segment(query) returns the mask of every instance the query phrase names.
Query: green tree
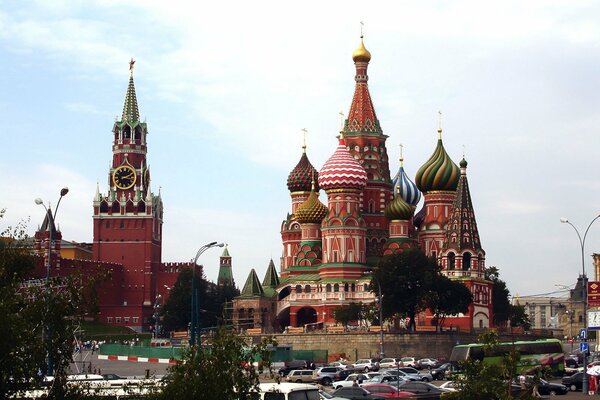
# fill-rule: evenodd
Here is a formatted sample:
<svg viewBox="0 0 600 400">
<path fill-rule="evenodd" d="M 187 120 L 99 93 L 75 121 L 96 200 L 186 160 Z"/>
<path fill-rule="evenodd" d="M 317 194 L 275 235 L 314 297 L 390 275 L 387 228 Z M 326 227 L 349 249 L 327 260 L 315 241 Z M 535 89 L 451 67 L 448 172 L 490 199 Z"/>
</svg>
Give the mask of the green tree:
<svg viewBox="0 0 600 400">
<path fill-rule="evenodd" d="M 169 369 L 162 392 L 155 397 L 159 399 L 230 400 L 246 399 L 253 398 L 252 393 L 258 393 L 259 376 L 265 371 L 269 371 L 271 379 L 276 377 L 271 368 L 270 353 L 269 348 L 277 344 L 272 338 L 265 338 L 257 345 L 249 346 L 242 337 L 236 335 L 224 328 L 220 328 L 207 346 L 201 349 L 193 348 L 184 356 L 182 361 Z M 259 361 L 257 370 L 253 366 L 254 361 Z"/>
<path fill-rule="evenodd" d="M 351 321 L 358 321 L 362 320 L 365 312 L 365 306 L 361 303 L 352 302 L 347 305 L 340 306 L 334 309 L 334 318 L 337 323 L 341 323 L 346 328 Z"/>
<path fill-rule="evenodd" d="M 523 327 L 524 330 L 527 331 L 531 328 L 531 324 L 530 319 L 525 310 L 525 307 L 521 305 L 510 305 L 510 325 L 513 327 Z"/>
<path fill-rule="evenodd" d="M 426 305 L 431 311 L 437 324 L 437 329 L 441 330 L 448 315 L 454 315 L 467 312 L 469 306 L 472 302 L 472 293 L 461 281 L 452 280 L 442 274 L 434 278 L 429 292 L 426 299 Z"/>
<path fill-rule="evenodd" d="M 200 267 L 196 267 L 195 281 L 194 284 L 199 295 L 197 304 L 200 311 L 200 320 L 199 318 L 200 329 L 213 328 L 220 325 L 226 319 L 224 313 L 224 305 L 232 300 L 235 296 L 239 295 L 239 291 L 233 285 L 227 285 L 220 287 L 206 279 Z M 171 290 L 169 298 L 165 303 L 161 310 L 162 325 L 165 331 L 183 330 L 187 329 L 191 319 L 191 300 L 192 270 L 187 268 L 181 271 L 175 284 Z"/>
<path fill-rule="evenodd" d="M 0 240 L 0 336 L 0 398 L 7 398 L 34 385 L 46 371 L 47 363 L 52 362 L 54 369 L 54 380 L 48 394 L 48 398 L 69 398 L 75 394 L 65 386 L 67 372 L 71 362 L 73 348 L 72 344 L 75 321 L 82 316 L 86 308 L 81 296 L 81 292 L 89 292 L 84 285 L 85 280 L 82 275 L 52 278 L 48 280 L 28 280 L 36 262 L 41 261 L 33 256 L 25 234 L 26 222 L 21 222 L 15 227 L 8 227 L 2 234 Z M 0 210 L 0 219 L 4 215 L 4 211 Z"/>
<path fill-rule="evenodd" d="M 432 287 L 434 281 L 439 276 L 440 268 L 434 258 L 429 258 L 419 249 L 410 249 L 403 252 L 383 257 L 378 266 L 373 272 L 373 279 L 370 286 L 372 291 L 377 292 L 377 282 L 381 283 L 381 288 L 383 296 L 383 309 L 384 319 L 396 313 L 409 317 L 409 329 L 415 331 L 415 316 L 427 307 L 427 297 Z"/>
<path fill-rule="evenodd" d="M 494 324 L 497 326 L 504 326 L 510 318 L 511 311 L 510 296 L 510 292 L 505 282 L 500 279 L 499 271 L 497 267 L 491 266 L 486 269 L 485 274 L 485 278 L 493 283 L 492 293 L 493 315 Z"/>
</svg>

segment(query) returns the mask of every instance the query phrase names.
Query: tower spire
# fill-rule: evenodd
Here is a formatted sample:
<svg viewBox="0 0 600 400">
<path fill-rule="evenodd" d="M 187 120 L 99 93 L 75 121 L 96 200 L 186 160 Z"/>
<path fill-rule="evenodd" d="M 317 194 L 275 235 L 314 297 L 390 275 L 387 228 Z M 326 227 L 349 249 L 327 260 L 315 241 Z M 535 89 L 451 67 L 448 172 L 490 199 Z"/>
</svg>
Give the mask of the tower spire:
<svg viewBox="0 0 600 400">
<path fill-rule="evenodd" d="M 303 153 L 306 153 L 306 147 L 307 149 L 306 140 L 307 130 L 306 128 L 302 128 L 301 130 L 303 133 L 303 143 L 302 150 L 303 148 Z"/>
<path fill-rule="evenodd" d="M 403 167 L 403 144 L 400 144 L 400 157 L 399 159 L 400 163 L 400 167 Z"/>
<path fill-rule="evenodd" d="M 122 122 L 132 123 L 133 122 L 140 121 L 140 118 L 135 89 L 133 77 L 133 72 L 135 61 L 132 57 L 129 63 L 130 76 L 128 88 L 126 94 L 123 110 L 122 117 Z"/>
<path fill-rule="evenodd" d="M 442 140 L 442 112 L 440 111 L 438 111 L 438 139 Z"/>
</svg>

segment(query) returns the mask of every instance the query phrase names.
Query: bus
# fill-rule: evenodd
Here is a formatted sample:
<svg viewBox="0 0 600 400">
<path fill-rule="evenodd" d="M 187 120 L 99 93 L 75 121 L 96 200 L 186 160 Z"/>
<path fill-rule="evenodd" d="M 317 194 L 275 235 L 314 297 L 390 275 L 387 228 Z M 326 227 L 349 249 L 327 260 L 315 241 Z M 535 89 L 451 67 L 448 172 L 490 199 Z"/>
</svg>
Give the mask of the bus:
<svg viewBox="0 0 600 400">
<path fill-rule="evenodd" d="M 468 359 L 475 360 L 479 360 L 487 364 L 500 364 L 503 357 L 509 355 L 514 350 L 520 354 L 520 358 L 517 364 L 517 373 L 525 375 L 534 373 L 537 369 L 549 367 L 554 375 L 560 376 L 564 374 L 564 354 L 561 343 L 558 339 L 547 339 L 543 340 L 506 342 L 499 343 L 491 349 L 482 344 L 474 344 L 458 345 L 454 347 L 450 357 L 450 362 L 457 363 Z"/>
</svg>

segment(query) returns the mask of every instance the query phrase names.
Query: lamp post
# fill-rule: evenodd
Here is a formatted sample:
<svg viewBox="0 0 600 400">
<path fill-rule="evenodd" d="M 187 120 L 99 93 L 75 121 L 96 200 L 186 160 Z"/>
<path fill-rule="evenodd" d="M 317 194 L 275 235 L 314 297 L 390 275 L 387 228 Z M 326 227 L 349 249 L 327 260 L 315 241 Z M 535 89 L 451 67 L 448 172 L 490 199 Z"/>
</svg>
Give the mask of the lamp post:
<svg viewBox="0 0 600 400">
<path fill-rule="evenodd" d="M 46 211 L 46 215 L 48 219 L 49 229 L 47 262 L 46 269 L 46 278 L 45 282 L 46 286 L 45 290 L 47 296 L 49 292 L 49 285 L 50 271 L 52 260 L 53 238 L 54 224 L 58 209 L 58 208 L 63 197 L 68 193 L 69 189 L 65 187 L 60 190 L 60 196 L 54 211 L 54 216 L 52 213 L 50 204 L 46 207 L 42 199 L 37 197 L 34 201 L 38 205 L 42 205 Z M 46 372 L 48 376 L 53 376 L 53 359 L 51 349 L 51 327 L 48 325 L 48 363 Z"/>
<path fill-rule="evenodd" d="M 586 333 L 585 338 L 582 339 L 584 343 L 588 343 L 587 326 L 587 278 L 585 270 L 585 263 L 584 248 L 587 235 L 592 225 L 600 216 L 599 214 L 589 223 L 584 233 L 583 239 L 578 229 L 566 218 L 560 218 L 560 222 L 569 224 L 575 231 L 579 239 L 581 251 L 581 257 L 583 281 L 582 289 L 583 313 L 583 322 Z M 583 357 L 584 371 L 582 385 L 582 391 L 584 394 L 588 392 L 587 363 L 587 352 L 584 352 Z"/>
<path fill-rule="evenodd" d="M 195 285 L 195 269 L 197 265 L 197 261 L 204 252 L 210 248 L 215 247 L 223 247 L 225 243 L 217 243 L 216 241 L 207 244 L 201 247 L 197 252 L 193 262 L 192 277 L 191 310 L 190 345 L 193 346 L 196 344 L 196 333 L 198 330 L 198 320 L 197 299 L 197 295 Z"/>
<path fill-rule="evenodd" d="M 154 313 L 155 322 L 154 337 L 156 339 L 158 339 L 159 335 L 159 321 L 160 305 L 160 301 L 162 297 L 159 293 L 155 298 Z"/>
</svg>

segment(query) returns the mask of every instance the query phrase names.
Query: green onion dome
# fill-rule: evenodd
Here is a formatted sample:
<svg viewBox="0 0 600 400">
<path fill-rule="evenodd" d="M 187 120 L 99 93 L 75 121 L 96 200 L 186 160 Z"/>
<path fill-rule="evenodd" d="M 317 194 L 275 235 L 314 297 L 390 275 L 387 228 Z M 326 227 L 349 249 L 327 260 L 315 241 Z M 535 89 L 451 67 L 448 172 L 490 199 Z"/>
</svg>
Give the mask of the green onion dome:
<svg viewBox="0 0 600 400">
<path fill-rule="evenodd" d="M 446 152 L 443 146 L 442 140 L 438 138 L 438 143 L 434 152 L 427 162 L 418 170 L 415 178 L 415 182 L 420 191 L 424 193 L 432 191 L 455 191 L 457 187 L 460 176 L 460 169 L 451 159 Z"/>
<path fill-rule="evenodd" d="M 405 201 L 400 195 L 396 195 L 394 199 L 387 205 L 384 211 L 385 217 L 389 220 L 410 220 L 414 213 L 414 208 Z"/>
<path fill-rule="evenodd" d="M 296 220 L 301 224 L 306 223 L 320 223 L 327 214 L 328 212 L 328 208 L 324 204 L 320 202 L 317 192 L 313 190 L 309 195 L 307 199 L 297 208 L 294 215 Z"/>
</svg>

